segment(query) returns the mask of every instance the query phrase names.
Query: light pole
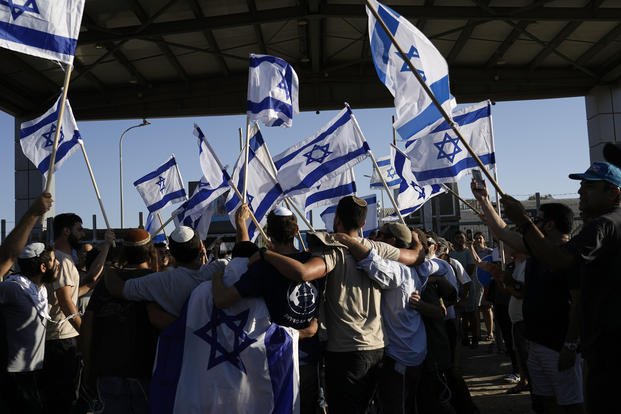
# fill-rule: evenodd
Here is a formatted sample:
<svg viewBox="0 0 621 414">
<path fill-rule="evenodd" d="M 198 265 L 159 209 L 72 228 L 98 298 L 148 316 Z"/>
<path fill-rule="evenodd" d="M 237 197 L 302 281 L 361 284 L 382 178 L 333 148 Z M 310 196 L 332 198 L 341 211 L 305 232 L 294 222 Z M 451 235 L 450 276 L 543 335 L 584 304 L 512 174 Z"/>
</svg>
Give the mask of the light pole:
<svg viewBox="0 0 621 414">
<path fill-rule="evenodd" d="M 120 226 L 122 230 L 124 227 L 124 214 L 123 191 L 123 174 L 122 151 L 122 145 L 123 139 L 126 133 L 132 129 L 145 126 L 151 123 L 145 119 L 143 119 L 142 123 L 130 127 L 124 130 L 120 137 L 119 142 L 119 173 L 120 195 L 120 212 L 121 222 Z"/>
</svg>

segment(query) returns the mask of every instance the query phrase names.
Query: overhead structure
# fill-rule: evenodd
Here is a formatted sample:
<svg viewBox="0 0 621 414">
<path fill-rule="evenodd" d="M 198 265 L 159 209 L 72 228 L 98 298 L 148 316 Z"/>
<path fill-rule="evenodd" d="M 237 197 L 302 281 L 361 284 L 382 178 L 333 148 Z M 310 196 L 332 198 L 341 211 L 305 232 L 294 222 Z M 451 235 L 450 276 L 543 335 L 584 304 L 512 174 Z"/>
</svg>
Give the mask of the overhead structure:
<svg viewBox="0 0 621 414">
<path fill-rule="evenodd" d="M 369 52 L 366 11 L 360 0 L 88 0 L 85 7 L 69 97 L 76 116 L 79 120 L 135 118 L 170 116 L 234 114 L 245 112 L 248 60 L 250 52 L 278 55 L 293 65 L 300 78 L 300 110 L 341 109 L 345 99 L 355 108 L 392 106 L 392 97 L 377 78 Z M 434 43 L 449 62 L 452 92 L 460 102 L 490 99 L 505 100 L 583 96 L 595 86 L 614 82 L 621 77 L 621 2 L 617 0 L 512 0 L 384 0 L 386 4 L 416 24 Z M 40 112 L 56 99 L 63 77 L 60 67 L 51 62 L 1 49 L 0 54 L 0 109 L 18 117 Z"/>
</svg>

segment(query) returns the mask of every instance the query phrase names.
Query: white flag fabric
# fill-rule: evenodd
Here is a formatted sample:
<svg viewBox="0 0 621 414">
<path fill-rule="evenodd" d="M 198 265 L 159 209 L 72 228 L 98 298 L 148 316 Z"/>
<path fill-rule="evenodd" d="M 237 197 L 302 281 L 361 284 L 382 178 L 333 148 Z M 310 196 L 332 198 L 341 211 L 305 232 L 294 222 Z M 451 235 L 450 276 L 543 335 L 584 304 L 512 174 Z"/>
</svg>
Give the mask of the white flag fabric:
<svg viewBox="0 0 621 414">
<path fill-rule="evenodd" d="M 377 170 L 373 169 L 373 171 L 370 182 L 370 187 L 382 189 L 383 185 L 381 178 L 382 175 L 387 184 L 388 188 L 393 189 L 399 188 L 401 181 L 401 179 L 397 173 L 391 161 L 391 156 L 386 156 L 377 159 L 377 162 L 381 176 L 378 174 Z"/>
<path fill-rule="evenodd" d="M 280 126 L 291 127 L 293 115 L 299 113 L 298 96 L 299 84 L 297 74 L 287 62 L 280 58 L 268 55 L 250 54 L 250 62 L 248 84 L 247 112 L 250 122 L 261 122 L 267 126 Z"/>
<path fill-rule="evenodd" d="M 333 177 L 340 175 L 346 170 L 350 169 L 369 155 L 369 147 L 350 108 L 346 107 L 314 135 L 309 137 L 281 153 L 274 158 L 274 163 L 278 171 L 277 179 L 286 195 L 294 195 L 309 192 L 313 188 Z"/>
<path fill-rule="evenodd" d="M 74 58 L 82 17 L 85 0 L 1 0 L 0 5 L 0 47 L 47 59 L 60 61 L 71 65 Z"/>
<path fill-rule="evenodd" d="M 175 203 L 185 201 L 187 197 L 181 176 L 174 155 L 170 159 L 155 170 L 140 178 L 133 183 L 146 205 L 148 210 L 153 213 L 157 212 L 170 203 Z"/>
<path fill-rule="evenodd" d="M 397 113 L 394 127 L 403 140 L 408 139 L 422 131 L 442 117 L 439 111 L 422 87 L 403 59 L 369 9 L 367 7 L 368 24 L 371 52 L 378 77 L 395 98 L 394 102 Z M 388 7 L 374 0 L 370 0 L 371 5 L 375 9 L 434 95 L 449 115 L 456 104 L 450 93 L 448 66 L 445 60 L 431 42 L 410 22 Z"/>
<path fill-rule="evenodd" d="M 398 174 L 402 178 L 397 199 L 397 205 L 402 216 L 406 216 L 416 211 L 423 206 L 425 202 L 438 195 L 445 192 L 443 188 L 440 184 L 426 185 L 420 185 L 417 181 L 412 171 L 411 163 L 407 156 L 399 150 L 392 148 L 393 164 Z"/>
<path fill-rule="evenodd" d="M 323 182 L 317 186 L 312 188 L 310 192 L 298 195 L 293 198 L 294 202 L 298 205 L 304 207 L 304 211 L 308 213 L 311 209 L 332 205 L 336 205 L 341 198 L 348 195 L 354 195 L 356 192 L 356 185 L 354 173 L 353 169 L 348 169 L 340 175 Z"/>
<path fill-rule="evenodd" d="M 268 310 L 263 300 L 254 298 L 244 299 L 223 311 L 213 305 L 211 280 L 198 286 L 192 293 L 181 316 L 160 335 L 149 399 L 152 414 L 225 413 L 240 414 L 299 413 L 299 400 L 298 335 L 296 330 L 271 323 Z M 237 279 L 231 279 L 228 267 L 224 277 L 225 284 L 230 286 Z M 237 266 L 239 260 L 248 260 L 236 258 L 228 266 Z"/>
<path fill-rule="evenodd" d="M 367 203 L 367 214 L 365 224 L 363 228 L 363 236 L 367 237 L 378 229 L 377 203 L 377 199 L 376 195 L 371 195 L 362 197 Z M 325 209 L 320 215 L 328 231 L 333 231 L 333 224 L 337 206 L 333 205 Z"/>
<path fill-rule="evenodd" d="M 267 150 L 265 142 L 257 125 L 253 124 L 250 131 L 252 135 L 249 148 L 248 167 L 247 202 L 258 222 L 264 225 L 267 219 L 267 215 L 275 206 L 282 195 L 282 190 L 275 178 Z M 244 172 L 244 155 L 243 150 L 236 163 L 231 180 L 237 187 L 239 192 L 243 194 Z M 235 226 L 235 213 L 241 204 L 241 200 L 234 191 L 230 190 L 225 203 L 231 221 Z M 248 231 L 252 241 L 260 234 L 251 220 L 248 225 Z"/>
<path fill-rule="evenodd" d="M 43 175 L 47 177 L 54 140 L 54 136 L 57 129 L 58 117 L 58 113 L 61 97 L 59 97 L 51 108 L 38 118 L 22 123 L 20 127 L 20 144 L 24 154 L 37 168 Z M 56 156 L 55 165 L 55 171 L 78 149 L 78 145 L 82 144 L 82 139 L 68 99 L 66 102 Z"/>
<path fill-rule="evenodd" d="M 412 163 L 412 170 L 420 185 L 432 184 L 458 181 L 466 172 L 479 166 L 475 160 L 466 149 L 446 122 L 440 120 L 434 127 L 427 136 L 408 141 L 406 145 L 406 152 Z M 484 165 L 494 165 L 495 159 L 492 131 L 491 104 L 488 100 L 474 105 L 456 110 L 453 114 L 453 118 L 464 138 L 481 159 Z"/>
</svg>

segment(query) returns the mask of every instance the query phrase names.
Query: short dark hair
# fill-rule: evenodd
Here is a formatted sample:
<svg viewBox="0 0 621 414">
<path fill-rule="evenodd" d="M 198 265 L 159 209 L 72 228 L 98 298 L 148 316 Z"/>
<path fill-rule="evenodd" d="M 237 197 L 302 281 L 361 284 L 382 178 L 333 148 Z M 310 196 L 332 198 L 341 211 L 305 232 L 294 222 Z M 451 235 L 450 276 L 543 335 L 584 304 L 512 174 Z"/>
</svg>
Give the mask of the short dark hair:
<svg viewBox="0 0 621 414">
<path fill-rule="evenodd" d="M 485 235 L 480 231 L 476 231 L 473 236 L 475 238 L 479 235 L 481 235 L 485 240 Z"/>
<path fill-rule="evenodd" d="M 415 227 L 411 229 L 412 232 L 417 234 L 419 241 L 419 242 L 422 247 L 422 248 L 426 255 L 429 251 L 429 244 L 427 240 L 427 234 L 421 229 Z M 416 246 L 416 242 L 412 239 L 411 248 L 415 248 Z"/>
<path fill-rule="evenodd" d="M 21 274 L 29 278 L 40 274 L 40 265 L 48 262 L 51 257 L 51 253 L 54 249 L 50 246 L 46 245 L 45 249 L 38 257 L 28 258 L 18 258 L 17 261 Z"/>
<path fill-rule="evenodd" d="M 539 209 L 542 213 L 544 222 L 550 221 L 554 224 L 557 230 L 563 234 L 570 234 L 573 228 L 573 221 L 574 215 L 572 209 L 561 203 L 548 203 L 540 205 Z"/>
<path fill-rule="evenodd" d="M 298 231 L 297 219 L 294 215 L 286 216 L 278 216 L 272 210 L 267 217 L 267 227 L 266 232 L 270 239 L 283 244 L 292 243 Z"/>
<path fill-rule="evenodd" d="M 353 196 L 347 196 L 340 199 L 336 209 L 335 217 L 338 217 L 345 231 L 357 230 L 363 227 L 366 219 L 367 211 L 367 206 L 363 199 Z M 365 204 L 361 206 L 361 199 Z"/>
<path fill-rule="evenodd" d="M 154 251 L 155 249 L 152 242 L 149 242 L 145 244 L 140 246 L 123 246 L 120 255 L 119 261 L 125 265 L 137 265 L 145 262 L 149 262 L 154 255 Z"/>
<path fill-rule="evenodd" d="M 56 240 L 61 236 L 62 230 L 66 228 L 70 229 L 77 223 L 82 223 L 82 219 L 78 215 L 74 213 L 62 213 L 55 216 L 53 220 L 53 226 L 54 240 Z"/>
<path fill-rule="evenodd" d="M 184 263 L 190 263 L 197 259 L 200 253 L 201 249 L 202 243 L 197 233 L 189 240 L 185 242 L 177 242 L 171 238 L 169 240 L 169 246 L 170 252 L 173 257 L 177 262 Z"/>
<path fill-rule="evenodd" d="M 250 257 L 259 250 L 258 246 L 254 243 L 249 241 L 242 241 L 236 243 L 233 248 L 231 255 L 232 258 L 240 257 L 243 258 L 248 258 Z"/>
</svg>

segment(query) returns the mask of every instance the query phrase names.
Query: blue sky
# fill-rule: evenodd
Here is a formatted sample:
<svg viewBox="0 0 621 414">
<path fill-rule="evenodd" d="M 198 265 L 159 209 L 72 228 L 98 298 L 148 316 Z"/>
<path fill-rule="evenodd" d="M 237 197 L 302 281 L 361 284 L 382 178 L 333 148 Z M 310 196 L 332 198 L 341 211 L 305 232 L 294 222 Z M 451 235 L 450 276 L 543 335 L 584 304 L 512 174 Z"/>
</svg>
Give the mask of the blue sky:
<svg viewBox="0 0 621 414">
<path fill-rule="evenodd" d="M 543 194 L 552 193 L 560 198 L 577 197 L 578 182 L 567 179 L 568 173 L 585 171 L 589 164 L 588 142 L 584 97 L 576 98 L 524 101 L 500 102 L 492 107 L 499 182 L 504 191 L 521 199 L 538 191 Z M 175 153 L 184 181 L 198 180 L 201 173 L 192 128 L 194 121 L 200 125 L 224 164 L 233 166 L 239 153 L 238 128 L 244 126 L 245 115 L 231 116 L 148 119 L 152 125 L 131 130 L 125 135 L 123 149 L 125 226 L 137 226 L 139 211 L 146 211 L 144 204 L 132 184 L 134 180 L 151 171 Z M 118 138 L 125 128 L 142 122 L 138 120 L 78 122 L 98 184 L 107 213 L 113 227 L 120 226 Z M 86 226 L 90 227 L 92 213 L 97 215 L 98 227 L 104 224 L 82 155 L 77 151 L 56 174 L 56 213 L 72 211 L 82 216 Z M 0 202 L 0 217 L 8 221 L 8 228 L 12 228 L 14 219 L 14 118 L 0 112 L 0 168 L 0 192 L 5 195 Z M 313 133 L 332 118 L 338 111 L 304 112 L 295 118 L 292 128 L 261 128 L 273 156 Z M 377 157 L 388 154 L 392 137 L 391 118 L 395 109 L 362 109 L 352 108 L 373 151 Z M 367 159 L 355 168 L 359 196 L 369 194 L 369 179 L 363 176 L 371 172 L 371 162 Z M 468 176 L 460 181 L 460 192 L 466 197 L 470 196 Z M 175 207 L 168 207 L 162 215 L 167 216 Z"/>
</svg>

